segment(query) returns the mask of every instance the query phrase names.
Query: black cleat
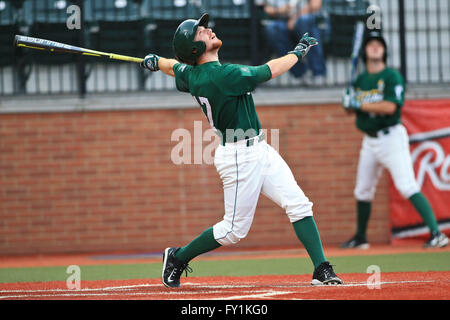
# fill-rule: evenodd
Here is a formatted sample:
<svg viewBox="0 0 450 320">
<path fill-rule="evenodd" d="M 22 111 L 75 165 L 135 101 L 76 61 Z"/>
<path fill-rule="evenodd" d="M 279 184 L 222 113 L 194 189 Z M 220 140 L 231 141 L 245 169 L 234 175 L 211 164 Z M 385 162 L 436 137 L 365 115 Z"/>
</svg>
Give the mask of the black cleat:
<svg viewBox="0 0 450 320">
<path fill-rule="evenodd" d="M 187 263 L 181 261 L 175 257 L 175 253 L 180 249 L 178 248 L 166 248 L 163 255 L 162 283 L 167 287 L 180 287 L 180 278 L 183 272 L 186 271 L 186 277 L 188 272 L 192 272 L 192 270 Z"/>
<path fill-rule="evenodd" d="M 432 231 L 431 236 L 427 242 L 424 245 L 425 248 L 439 248 L 444 247 L 448 245 L 449 241 L 448 237 L 444 234 L 439 232 L 433 232 Z"/>
<path fill-rule="evenodd" d="M 347 241 L 341 244 L 340 247 L 341 248 L 348 249 L 346 248 L 365 249 L 369 249 L 370 245 L 369 244 L 365 239 L 363 240 L 355 236 L 354 237 Z"/>
<path fill-rule="evenodd" d="M 338 277 L 336 275 L 333 270 L 332 266 L 328 261 L 324 261 L 326 262 L 321 263 L 314 271 L 312 280 L 311 285 L 338 285 L 343 284 L 343 281 Z"/>
</svg>

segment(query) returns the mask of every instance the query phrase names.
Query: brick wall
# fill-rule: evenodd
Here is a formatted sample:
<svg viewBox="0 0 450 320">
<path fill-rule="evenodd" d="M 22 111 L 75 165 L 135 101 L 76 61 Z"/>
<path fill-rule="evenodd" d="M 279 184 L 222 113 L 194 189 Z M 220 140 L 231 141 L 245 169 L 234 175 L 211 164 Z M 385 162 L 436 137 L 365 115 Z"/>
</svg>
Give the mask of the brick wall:
<svg viewBox="0 0 450 320">
<path fill-rule="evenodd" d="M 194 121 L 200 121 L 204 131 L 210 127 L 198 108 L 176 110 L 163 110 L 0 115 L 0 254 L 126 250 L 160 251 L 167 246 L 184 245 L 208 227 L 221 220 L 223 213 L 223 199 L 221 182 L 214 166 L 206 164 L 173 164 L 171 154 L 178 141 L 171 141 L 171 133 L 178 128 L 185 128 L 194 134 Z M 346 115 L 338 105 L 258 107 L 258 112 L 263 128 L 268 129 L 269 142 L 271 129 L 279 129 L 279 151 L 291 168 L 301 188 L 314 203 L 314 214 L 324 244 L 337 244 L 352 235 L 355 229 L 355 219 L 353 191 L 358 153 L 362 136 L 354 126 L 354 117 Z M 296 245 L 298 241 L 284 211 L 261 195 L 253 225 L 247 238 L 236 246 L 242 247 Z M 387 180 L 386 173 L 380 182 L 367 235 L 372 242 L 387 242 L 389 238 Z"/>
</svg>

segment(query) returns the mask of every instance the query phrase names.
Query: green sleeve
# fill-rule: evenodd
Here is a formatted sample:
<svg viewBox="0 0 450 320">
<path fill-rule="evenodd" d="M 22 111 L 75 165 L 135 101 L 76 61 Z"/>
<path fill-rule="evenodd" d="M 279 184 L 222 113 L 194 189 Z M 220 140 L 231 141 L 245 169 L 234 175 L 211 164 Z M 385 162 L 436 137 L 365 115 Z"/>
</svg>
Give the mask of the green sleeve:
<svg viewBox="0 0 450 320">
<path fill-rule="evenodd" d="M 403 78 L 399 72 L 393 70 L 389 77 L 387 77 L 385 81 L 384 96 L 383 100 L 389 101 L 394 103 L 399 107 L 403 106 L 404 102 L 404 95 L 405 87 Z"/>
<path fill-rule="evenodd" d="M 186 64 L 178 63 L 174 65 L 173 69 L 175 76 L 176 88 L 180 91 L 185 92 L 189 92 L 189 72 L 193 69 L 191 68 L 193 67 Z"/>
<path fill-rule="evenodd" d="M 239 96 L 245 94 L 254 90 L 258 84 L 270 80 L 272 76 L 269 66 L 266 64 L 259 66 L 250 66 L 234 64 L 224 65 L 224 69 L 221 77 L 217 79 L 219 87 L 223 90 L 225 94 L 233 96 Z"/>
</svg>

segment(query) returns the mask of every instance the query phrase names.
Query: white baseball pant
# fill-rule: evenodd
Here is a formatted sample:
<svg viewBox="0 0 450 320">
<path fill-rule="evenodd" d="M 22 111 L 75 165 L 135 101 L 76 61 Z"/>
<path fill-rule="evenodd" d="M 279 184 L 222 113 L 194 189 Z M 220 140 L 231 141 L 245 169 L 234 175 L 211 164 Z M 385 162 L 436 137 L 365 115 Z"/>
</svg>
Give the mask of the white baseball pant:
<svg viewBox="0 0 450 320">
<path fill-rule="evenodd" d="M 312 204 L 299 187 L 289 167 L 276 150 L 263 140 L 256 143 L 252 146 L 247 146 L 245 141 L 240 141 L 236 143 L 228 143 L 224 146 L 220 145 L 216 148 L 214 163 L 223 183 L 225 212 L 223 220 L 213 226 L 214 237 L 217 242 L 224 246 L 234 244 L 245 238 L 251 227 L 259 196 L 261 192 L 284 209 L 291 223 L 312 215 Z"/>
<path fill-rule="evenodd" d="M 384 168 L 387 168 L 393 180 L 395 187 L 405 199 L 420 191 L 420 189 L 415 179 L 410 152 L 407 132 L 405 128 L 402 124 L 389 127 L 389 133 L 385 134 L 382 129 L 378 132 L 377 137 L 364 136 L 360 153 L 358 167 L 357 171 L 356 186 L 354 190 L 354 195 L 357 200 L 369 202 L 373 200 L 375 193 L 377 184 Z"/>
</svg>

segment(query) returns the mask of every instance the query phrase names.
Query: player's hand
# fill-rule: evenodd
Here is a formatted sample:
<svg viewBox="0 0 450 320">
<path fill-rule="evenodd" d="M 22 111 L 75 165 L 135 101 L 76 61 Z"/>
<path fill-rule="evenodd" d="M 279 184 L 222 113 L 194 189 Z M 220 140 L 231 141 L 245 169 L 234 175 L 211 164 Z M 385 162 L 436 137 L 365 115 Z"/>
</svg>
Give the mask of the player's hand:
<svg viewBox="0 0 450 320">
<path fill-rule="evenodd" d="M 148 54 L 141 63 L 140 66 L 151 71 L 155 72 L 160 70 L 158 64 L 158 62 L 160 58 L 158 55 L 154 54 Z"/>
<path fill-rule="evenodd" d="M 309 37 L 309 33 L 305 33 L 302 37 L 297 45 L 294 49 L 294 50 L 287 53 L 291 53 L 296 54 L 299 59 L 303 58 L 308 52 L 310 48 L 318 44 L 318 41 L 313 37 Z"/>
<path fill-rule="evenodd" d="M 361 107 L 361 102 L 357 100 L 357 99 L 353 91 L 348 88 L 344 91 L 342 99 L 342 106 L 347 110 L 359 110 Z"/>
</svg>

